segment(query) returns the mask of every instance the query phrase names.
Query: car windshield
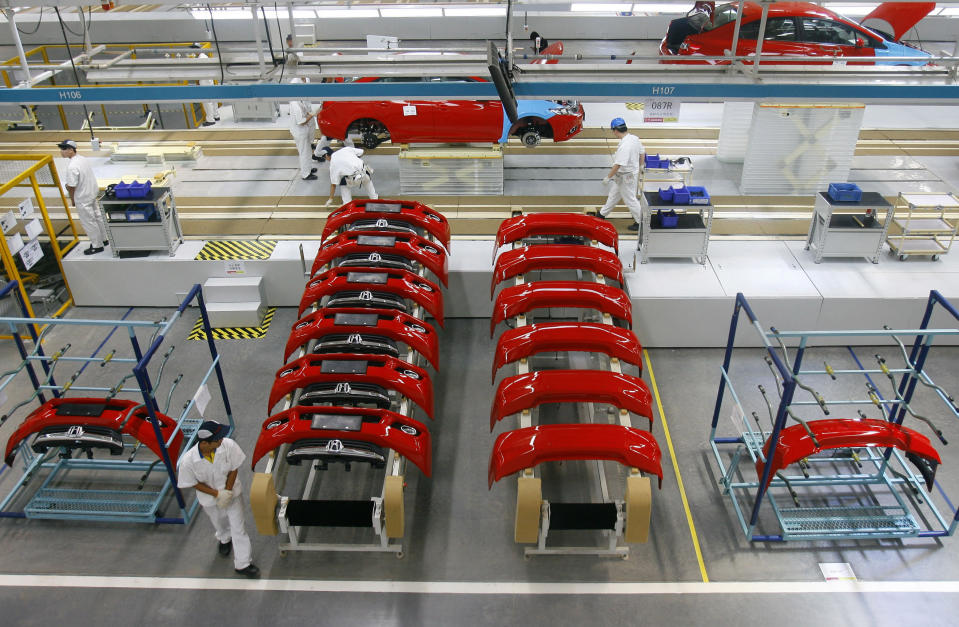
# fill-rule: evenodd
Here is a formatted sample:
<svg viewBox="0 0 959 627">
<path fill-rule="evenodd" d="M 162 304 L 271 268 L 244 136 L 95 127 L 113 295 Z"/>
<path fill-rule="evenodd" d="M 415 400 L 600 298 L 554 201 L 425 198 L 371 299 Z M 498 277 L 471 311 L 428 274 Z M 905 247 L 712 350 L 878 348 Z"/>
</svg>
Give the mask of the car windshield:
<svg viewBox="0 0 959 627">
<path fill-rule="evenodd" d="M 720 6 L 715 9 L 713 20 L 713 28 L 719 27 L 736 19 L 738 4 L 729 3 Z"/>
</svg>

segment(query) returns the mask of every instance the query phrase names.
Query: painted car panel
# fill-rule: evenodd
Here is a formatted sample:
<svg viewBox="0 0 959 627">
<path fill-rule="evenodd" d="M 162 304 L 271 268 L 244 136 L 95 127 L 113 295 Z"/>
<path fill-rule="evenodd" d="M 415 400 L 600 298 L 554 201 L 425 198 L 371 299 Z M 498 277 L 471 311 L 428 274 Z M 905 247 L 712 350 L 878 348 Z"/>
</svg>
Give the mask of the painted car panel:
<svg viewBox="0 0 959 627">
<path fill-rule="evenodd" d="M 614 253 L 597 247 L 577 245 L 538 245 L 516 248 L 505 251 L 497 258 L 490 287 L 491 299 L 496 286 L 503 281 L 531 271 L 553 269 L 569 269 L 582 270 L 613 279 L 622 285 L 623 281 L 622 262 Z"/>
<path fill-rule="evenodd" d="M 626 321 L 632 327 L 632 306 L 628 295 L 621 289 L 603 284 L 573 281 L 538 281 L 504 288 L 498 295 L 494 304 L 490 328 L 490 337 L 494 332 L 497 324 L 505 320 L 536 309 L 557 307 L 593 309 L 608 314 L 617 319 Z"/>
<path fill-rule="evenodd" d="M 352 254 L 390 253 L 414 261 L 427 269 L 442 282 L 444 286 L 448 286 L 448 261 L 445 249 L 417 235 L 385 231 L 364 230 L 345 232 L 324 242 L 319 248 L 311 269 L 311 277 L 319 270 L 340 258 Z"/>
<path fill-rule="evenodd" d="M 359 220 L 376 219 L 394 219 L 410 222 L 429 233 L 441 243 L 449 252 L 451 235 L 448 221 L 442 214 L 419 202 L 406 200 L 381 199 L 368 199 L 353 200 L 330 213 L 324 226 L 321 239 L 325 241 L 331 234 Z M 394 210 L 398 204 L 399 210 Z"/>
<path fill-rule="evenodd" d="M 601 218 L 577 213 L 552 212 L 550 213 L 534 213 L 516 216 L 503 220 L 497 231 L 495 245 L 497 250 L 504 245 L 519 241 L 527 237 L 547 235 L 568 236 L 578 236 L 597 241 L 614 249 L 618 254 L 618 234 L 615 227 L 608 221 Z"/>
</svg>

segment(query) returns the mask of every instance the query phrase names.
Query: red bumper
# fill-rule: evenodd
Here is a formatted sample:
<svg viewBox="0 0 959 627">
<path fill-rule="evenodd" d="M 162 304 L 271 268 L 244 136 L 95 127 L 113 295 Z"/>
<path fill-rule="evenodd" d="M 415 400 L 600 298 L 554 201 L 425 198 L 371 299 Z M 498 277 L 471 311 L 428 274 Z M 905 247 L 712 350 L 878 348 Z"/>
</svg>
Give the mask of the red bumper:
<svg viewBox="0 0 959 627">
<path fill-rule="evenodd" d="M 505 378 L 499 384 L 490 413 L 490 430 L 503 418 L 546 403 L 567 402 L 603 402 L 648 418 L 652 424 L 651 394 L 643 381 L 631 375 L 599 370 L 545 370 Z"/>
<path fill-rule="evenodd" d="M 429 233 L 449 250 L 451 237 L 449 223 L 442 214 L 419 202 L 402 200 L 389 200 L 385 199 L 371 200 L 352 200 L 330 214 L 323 229 L 322 236 L 323 241 L 332 233 L 359 220 L 380 219 L 393 219 L 407 222 Z"/>
<path fill-rule="evenodd" d="M 518 241 L 530 236 L 565 235 L 577 236 L 597 241 L 618 251 L 618 235 L 614 226 L 609 222 L 600 218 L 574 213 L 535 213 L 508 218 L 501 223 L 496 236 L 496 248 Z"/>
<path fill-rule="evenodd" d="M 514 362 L 538 353 L 568 351 L 599 352 L 632 364 L 642 369 L 642 348 L 634 333 L 630 330 L 605 324 L 566 322 L 554 322 L 529 325 L 507 330 L 500 335 L 495 352 L 492 373 L 493 379 L 498 370 L 505 364 Z"/>
<path fill-rule="evenodd" d="M 330 265 L 333 260 L 353 254 L 368 254 L 370 261 L 374 261 L 377 254 L 393 254 L 418 263 L 425 267 L 441 280 L 444 285 L 448 285 L 448 272 L 446 250 L 417 235 L 375 231 L 350 231 L 339 235 L 322 244 L 314 260 L 311 271 L 311 276 L 324 266 Z"/>
<path fill-rule="evenodd" d="M 12 465 L 17 447 L 24 439 L 49 427 L 71 426 L 108 428 L 129 435 L 151 450 L 158 458 L 162 458 L 162 443 L 157 441 L 156 434 L 146 409 L 141 407 L 128 417 L 131 410 L 141 403 L 135 401 L 112 399 L 108 401 L 100 398 L 59 398 L 50 400 L 26 417 L 7 442 L 4 460 L 7 465 Z M 67 408 L 63 408 L 64 414 L 58 414 L 58 409 L 63 405 L 86 406 L 104 405 L 103 410 L 96 416 L 83 416 L 66 413 Z M 169 440 L 176 426 L 176 421 L 165 415 L 157 413 L 164 443 Z M 175 468 L 183 439 L 182 431 L 178 431 L 168 450 L 171 462 Z"/>
<path fill-rule="evenodd" d="M 299 319 L 293 326 L 285 348 L 284 361 L 288 360 L 292 353 L 312 340 L 321 338 L 329 334 L 362 334 L 378 335 L 402 342 L 425 357 L 434 368 L 438 369 L 439 359 L 438 338 L 434 328 L 429 324 L 405 313 L 394 310 L 354 308 L 341 308 L 333 309 L 325 308 Z"/>
<path fill-rule="evenodd" d="M 351 268 L 333 268 L 318 275 L 307 284 L 299 306 L 298 315 L 302 316 L 304 311 L 314 303 L 318 303 L 326 296 L 343 291 L 374 291 L 394 294 L 410 300 L 420 305 L 437 320 L 441 327 L 444 325 L 442 294 L 438 285 L 407 270 L 385 270 L 377 268 Z"/>
<path fill-rule="evenodd" d="M 433 389 L 427 371 L 389 355 L 338 354 L 306 355 L 287 364 L 277 371 L 269 397 L 267 411 L 271 410 L 284 396 L 315 383 L 344 383 L 357 382 L 372 383 L 398 392 L 418 405 L 432 418 L 433 414 Z"/>
<path fill-rule="evenodd" d="M 557 307 L 594 309 L 625 321 L 632 325 L 632 306 L 628 295 L 621 289 L 597 283 L 570 281 L 537 281 L 537 282 L 508 287 L 500 291 L 494 304 L 490 329 L 491 337 L 494 332 L 496 325 L 505 320 L 535 309 Z"/>
<path fill-rule="evenodd" d="M 841 448 L 894 447 L 938 465 L 941 461 L 939 455 L 927 437 L 909 428 L 882 420 L 820 419 L 806 423 L 817 439 L 819 446 L 815 445 L 802 425 L 794 425 L 783 429 L 780 433 L 779 445 L 771 461 L 772 469 L 769 476 L 771 481 L 775 473 L 802 459 L 824 450 Z M 760 459 L 756 461 L 757 473 L 761 480 L 764 464 Z M 770 443 L 768 439 L 763 450 L 768 458 Z"/>
<path fill-rule="evenodd" d="M 505 280 L 530 271 L 552 269 L 573 269 L 584 270 L 612 278 L 623 285 L 622 263 L 616 255 L 606 250 L 589 246 L 567 245 L 539 245 L 523 247 L 505 251 L 496 259 L 490 291 L 491 299 L 497 284 Z"/>
<path fill-rule="evenodd" d="M 555 424 L 529 427 L 506 432 L 500 435 L 494 443 L 488 470 L 488 485 L 510 474 L 533 467 L 542 462 L 568 460 L 611 460 L 656 476 L 662 485 L 661 452 L 651 433 L 619 425 L 589 424 Z"/>
<path fill-rule="evenodd" d="M 411 418 L 388 410 L 345 407 L 293 407 L 264 420 L 252 457 L 251 468 L 266 454 L 284 444 L 290 444 L 311 439 L 322 439 L 366 442 L 394 450 L 411 461 L 427 476 L 431 476 L 431 448 L 430 435 L 425 425 Z M 338 417 L 359 417 L 359 429 L 313 428 L 314 419 L 316 415 Z"/>
</svg>

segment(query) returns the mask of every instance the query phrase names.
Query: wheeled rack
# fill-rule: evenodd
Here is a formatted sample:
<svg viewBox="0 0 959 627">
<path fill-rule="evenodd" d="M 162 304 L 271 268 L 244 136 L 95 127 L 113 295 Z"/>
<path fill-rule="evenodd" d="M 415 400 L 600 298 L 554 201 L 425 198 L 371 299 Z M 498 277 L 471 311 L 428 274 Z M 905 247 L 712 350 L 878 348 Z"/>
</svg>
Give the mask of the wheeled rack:
<svg viewBox="0 0 959 627">
<path fill-rule="evenodd" d="M 708 441 L 718 470 L 720 491 L 729 498 L 746 539 L 753 541 L 826 540 L 953 536 L 959 524 L 959 516 L 935 475 L 943 459 L 933 442 L 947 443 L 935 421 L 959 418 L 955 398 L 933 381 L 925 365 L 936 336 L 959 336 L 959 329 L 931 329 L 928 325 L 937 306 L 959 322 L 959 312 L 936 291 L 932 291 L 918 329 L 843 331 L 765 331 L 743 294 L 737 294 Z M 823 367 L 803 368 L 803 363 L 814 358 L 818 337 L 832 344 L 847 337 L 874 337 L 878 343 L 893 345 L 891 356 L 874 355 L 877 367 L 865 367 L 852 350 L 852 368 L 822 360 Z M 733 353 L 757 350 L 735 348 L 736 335 L 742 313 L 758 333 L 763 345 L 759 350 L 773 378 L 751 389 L 742 381 L 754 372 L 747 368 L 731 371 Z M 943 409 L 932 418 L 917 412 L 931 403 Z M 898 336 L 916 337 L 910 350 Z M 851 395 L 849 386 L 859 384 L 864 393 Z M 786 472 L 797 465 L 802 474 Z M 726 435 L 732 421 L 734 435 Z"/>
<path fill-rule="evenodd" d="M 126 251 L 164 251 L 172 256 L 183 240 L 181 228 L 171 187 L 153 187 L 144 198 L 107 198 L 104 191 L 96 198 L 104 219 L 111 248 L 115 257 Z"/>
<path fill-rule="evenodd" d="M 954 240 L 959 222 L 946 216 L 947 211 L 955 213 L 959 210 L 959 197 L 952 193 L 940 194 L 912 193 L 900 193 L 897 200 L 892 232 L 886 237 L 891 252 L 902 261 L 913 255 L 929 256 L 933 261 L 949 251 Z"/>
<path fill-rule="evenodd" d="M 643 220 L 640 226 L 638 242 L 638 255 L 640 263 L 647 263 L 650 257 L 692 258 L 702 265 L 706 264 L 709 239 L 713 218 L 713 207 L 711 203 L 703 205 L 675 205 L 661 200 L 658 191 L 644 191 L 640 196 Z M 667 226 L 663 224 L 660 212 L 674 212 L 675 226 Z M 634 269 L 636 265 L 634 257 Z"/>
<path fill-rule="evenodd" d="M 865 257 L 873 263 L 878 263 L 880 253 L 888 231 L 894 208 L 881 194 L 874 192 L 864 192 L 859 201 L 835 201 L 825 192 L 817 192 L 815 199 L 814 210 L 806 240 L 805 250 L 815 249 L 815 263 L 820 263 L 824 257 Z"/>
</svg>

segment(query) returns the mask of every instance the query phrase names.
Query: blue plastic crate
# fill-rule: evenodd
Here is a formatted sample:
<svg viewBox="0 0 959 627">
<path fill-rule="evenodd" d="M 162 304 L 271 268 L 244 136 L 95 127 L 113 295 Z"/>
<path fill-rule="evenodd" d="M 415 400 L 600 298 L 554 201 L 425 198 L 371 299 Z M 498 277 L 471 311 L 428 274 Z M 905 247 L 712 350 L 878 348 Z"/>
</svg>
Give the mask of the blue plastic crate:
<svg viewBox="0 0 959 627">
<path fill-rule="evenodd" d="M 140 204 L 128 207 L 125 213 L 126 220 L 131 222 L 150 221 L 155 217 L 156 211 L 156 206 L 152 204 Z"/>
<path fill-rule="evenodd" d="M 673 202 L 674 191 L 671 186 L 668 188 L 660 188 L 658 192 L 660 199 L 665 202 Z"/>
<path fill-rule="evenodd" d="M 669 159 L 661 159 L 658 154 L 654 155 L 645 155 L 645 166 L 647 169 L 652 168 L 669 168 L 670 163 Z"/>
<path fill-rule="evenodd" d="M 686 189 L 688 190 L 690 198 L 688 203 L 691 205 L 710 205 L 710 198 L 708 193 L 704 187 L 698 186 L 687 186 Z"/>
<path fill-rule="evenodd" d="M 685 187 L 679 187 L 673 189 L 673 203 L 679 205 L 688 205 L 690 202 L 690 193 L 689 188 Z"/>
<path fill-rule="evenodd" d="M 861 200 L 861 191 L 858 185 L 850 183 L 829 183 L 827 195 L 834 201 L 841 202 L 857 202 Z"/>
<path fill-rule="evenodd" d="M 662 228 L 675 228 L 678 223 L 678 216 L 674 210 L 658 210 L 658 215 L 660 222 Z"/>
<path fill-rule="evenodd" d="M 115 190 L 116 198 L 120 199 L 133 198 L 144 198 L 150 193 L 152 186 L 152 182 L 148 180 L 142 184 L 135 180 L 131 183 L 125 183 L 121 182 L 116 185 Z"/>
</svg>

